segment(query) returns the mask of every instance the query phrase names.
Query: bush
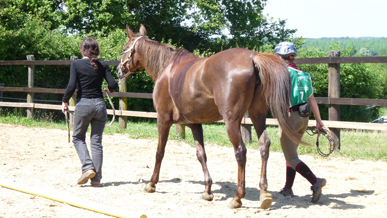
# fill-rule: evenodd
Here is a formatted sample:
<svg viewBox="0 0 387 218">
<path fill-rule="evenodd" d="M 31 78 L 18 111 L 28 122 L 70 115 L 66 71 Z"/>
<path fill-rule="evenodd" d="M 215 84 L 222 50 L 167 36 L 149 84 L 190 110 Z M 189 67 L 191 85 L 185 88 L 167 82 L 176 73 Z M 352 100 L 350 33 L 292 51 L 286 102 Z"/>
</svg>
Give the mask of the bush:
<svg viewBox="0 0 387 218">
<path fill-rule="evenodd" d="M 387 72 L 382 70 L 377 64 L 340 64 L 340 84 L 341 98 L 362 98 L 375 99 L 386 98 L 386 84 L 381 81 L 386 81 Z M 324 64 L 309 64 L 307 65 L 299 65 L 298 67 L 302 70 L 311 74 L 315 97 L 328 97 L 328 67 Z M 340 109 L 341 111 L 341 121 L 349 121 L 370 122 L 379 117 L 379 113 L 380 107 L 364 106 L 358 106 L 342 105 Z M 328 57 L 327 53 L 318 48 L 301 48 L 298 52 L 297 58 L 307 58 Z M 338 47 L 338 43 L 332 43 L 330 50 L 341 50 L 341 57 L 348 57 L 355 53 L 353 47 L 346 49 L 341 49 Z M 328 105 L 320 105 L 320 110 L 322 119 L 328 119 Z"/>
</svg>

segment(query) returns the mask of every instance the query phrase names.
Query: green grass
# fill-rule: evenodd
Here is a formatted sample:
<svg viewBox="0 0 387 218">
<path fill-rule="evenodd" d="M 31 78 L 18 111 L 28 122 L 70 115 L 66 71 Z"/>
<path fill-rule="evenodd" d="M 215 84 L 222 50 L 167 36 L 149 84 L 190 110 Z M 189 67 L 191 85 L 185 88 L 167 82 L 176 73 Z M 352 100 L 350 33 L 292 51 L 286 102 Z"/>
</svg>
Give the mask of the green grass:
<svg viewBox="0 0 387 218">
<path fill-rule="evenodd" d="M 353 160 L 359 159 L 372 160 L 380 160 L 387 161 L 387 152 L 386 133 L 374 131 L 362 131 L 342 130 L 340 134 L 341 138 L 341 150 L 345 156 Z M 154 120 L 148 121 L 128 122 L 126 130 L 119 130 L 118 122 L 114 122 L 113 125 L 105 130 L 104 134 L 127 133 L 131 139 L 158 139 L 157 126 Z M 66 130 L 66 124 L 64 119 L 58 122 L 54 122 L 50 121 L 50 115 L 43 117 L 31 120 L 17 113 L 9 113 L 0 117 L 0 122 L 18 125 L 22 125 L 28 127 L 38 127 L 60 129 Z M 232 147 L 227 135 L 225 125 L 220 123 L 203 125 L 204 138 L 206 146 L 213 144 Z M 311 136 L 304 134 L 303 140 L 312 145 L 310 146 L 299 146 L 299 154 L 308 154 L 320 157 L 317 152 L 315 144 L 317 136 Z M 279 131 L 277 127 L 268 127 L 267 129 L 271 142 L 270 151 L 282 152 L 279 140 Z M 185 139 L 181 139 L 175 130 L 175 124 L 170 129 L 169 140 L 180 140 L 194 146 L 194 142 L 192 134 L 189 128 L 185 128 Z M 253 127 L 252 130 L 252 142 L 245 145 L 250 148 L 258 148 L 258 140 Z M 328 140 L 324 137 L 320 137 L 320 146 L 326 153 L 328 148 Z M 331 156 L 342 156 L 338 152 L 334 152 Z"/>
</svg>

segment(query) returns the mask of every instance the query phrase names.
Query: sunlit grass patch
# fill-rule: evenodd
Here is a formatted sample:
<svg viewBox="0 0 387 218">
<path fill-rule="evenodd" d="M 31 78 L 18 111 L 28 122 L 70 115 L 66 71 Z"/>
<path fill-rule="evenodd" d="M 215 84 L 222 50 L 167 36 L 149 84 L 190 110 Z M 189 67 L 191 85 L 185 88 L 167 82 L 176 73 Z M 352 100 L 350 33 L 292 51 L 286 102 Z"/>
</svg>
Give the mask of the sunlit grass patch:
<svg viewBox="0 0 387 218">
<path fill-rule="evenodd" d="M 387 153 L 386 132 L 376 131 L 346 130 L 342 130 L 340 134 L 341 140 L 341 150 L 345 157 L 349 157 L 353 160 L 360 159 L 367 159 L 387 161 Z M 158 140 L 158 130 L 156 120 L 135 121 L 128 121 L 126 129 L 121 130 L 117 121 L 110 127 L 105 129 L 104 134 L 119 134 L 123 133 L 128 134 L 131 139 L 151 139 Z M 61 129 L 66 130 L 66 124 L 64 119 L 56 122 L 49 121 L 50 116 L 48 113 L 46 117 L 35 117 L 31 119 L 26 118 L 22 110 L 17 110 L 0 115 L 0 122 L 31 127 L 37 127 Z M 233 147 L 228 137 L 225 125 L 222 123 L 214 123 L 212 124 L 203 124 L 203 132 L 205 145 L 210 146 L 214 144 Z M 309 136 L 306 132 L 302 140 L 310 144 L 309 146 L 301 145 L 298 148 L 298 154 L 310 154 L 318 157 L 318 153 L 316 147 L 316 143 L 317 135 Z M 271 142 L 270 151 L 282 152 L 279 137 L 279 131 L 278 127 L 268 126 L 267 131 Z M 193 146 L 195 146 L 191 130 L 185 126 L 185 139 L 182 139 L 176 131 L 176 125 L 172 125 L 169 134 L 169 140 L 176 140 L 183 141 Z M 325 153 L 329 153 L 329 144 L 326 137 L 320 135 L 320 148 Z M 252 143 L 246 143 L 247 148 L 258 148 L 258 139 L 253 126 L 252 129 Z M 331 156 L 341 156 L 341 154 L 335 151 Z"/>
</svg>

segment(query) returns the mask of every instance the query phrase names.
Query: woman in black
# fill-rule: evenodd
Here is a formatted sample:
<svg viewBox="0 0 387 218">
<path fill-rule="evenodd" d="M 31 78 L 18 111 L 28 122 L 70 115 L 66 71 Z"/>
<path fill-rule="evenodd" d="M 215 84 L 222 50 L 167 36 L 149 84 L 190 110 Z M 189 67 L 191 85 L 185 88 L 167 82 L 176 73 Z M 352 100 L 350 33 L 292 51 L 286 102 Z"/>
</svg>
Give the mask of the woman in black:
<svg viewBox="0 0 387 218">
<path fill-rule="evenodd" d="M 69 82 L 62 100 L 62 110 L 64 114 L 68 109 L 68 102 L 78 86 L 77 97 L 77 101 L 74 113 L 73 132 L 73 142 L 81 162 L 82 166 L 82 174 L 76 183 L 80 185 L 87 183 L 90 178 L 92 186 L 100 186 L 102 175 L 103 150 L 102 143 L 102 137 L 107 118 L 107 114 L 106 107 L 101 88 L 103 79 L 107 80 L 108 86 L 106 90 L 112 92 L 116 89 L 118 85 L 111 74 L 109 67 L 105 62 L 98 60 L 99 50 L 98 43 L 93 39 L 84 39 L 81 44 L 80 51 L 84 58 L 74 61 L 71 65 Z M 89 124 L 91 124 L 91 129 L 90 144 L 92 159 L 90 156 L 85 140 L 86 134 Z"/>
</svg>

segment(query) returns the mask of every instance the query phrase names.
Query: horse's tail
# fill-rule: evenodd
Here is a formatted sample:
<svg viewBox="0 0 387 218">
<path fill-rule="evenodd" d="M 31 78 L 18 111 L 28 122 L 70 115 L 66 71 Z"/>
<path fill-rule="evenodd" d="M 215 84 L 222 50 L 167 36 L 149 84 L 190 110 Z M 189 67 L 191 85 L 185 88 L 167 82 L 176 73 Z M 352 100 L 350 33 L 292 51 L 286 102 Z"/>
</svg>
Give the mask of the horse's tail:
<svg viewBox="0 0 387 218">
<path fill-rule="evenodd" d="M 286 63 L 282 60 L 276 55 L 267 53 L 259 53 L 253 56 L 253 60 L 256 68 L 259 73 L 258 74 L 261 85 L 262 93 L 264 96 L 266 101 L 266 105 L 269 105 L 271 111 L 274 117 L 276 117 L 280 126 L 285 134 L 293 141 L 298 144 L 308 144 L 301 141 L 302 135 L 295 130 L 290 123 L 288 115 L 288 111 L 290 103 L 290 94 L 291 82 L 290 75 L 286 67 Z"/>
</svg>

